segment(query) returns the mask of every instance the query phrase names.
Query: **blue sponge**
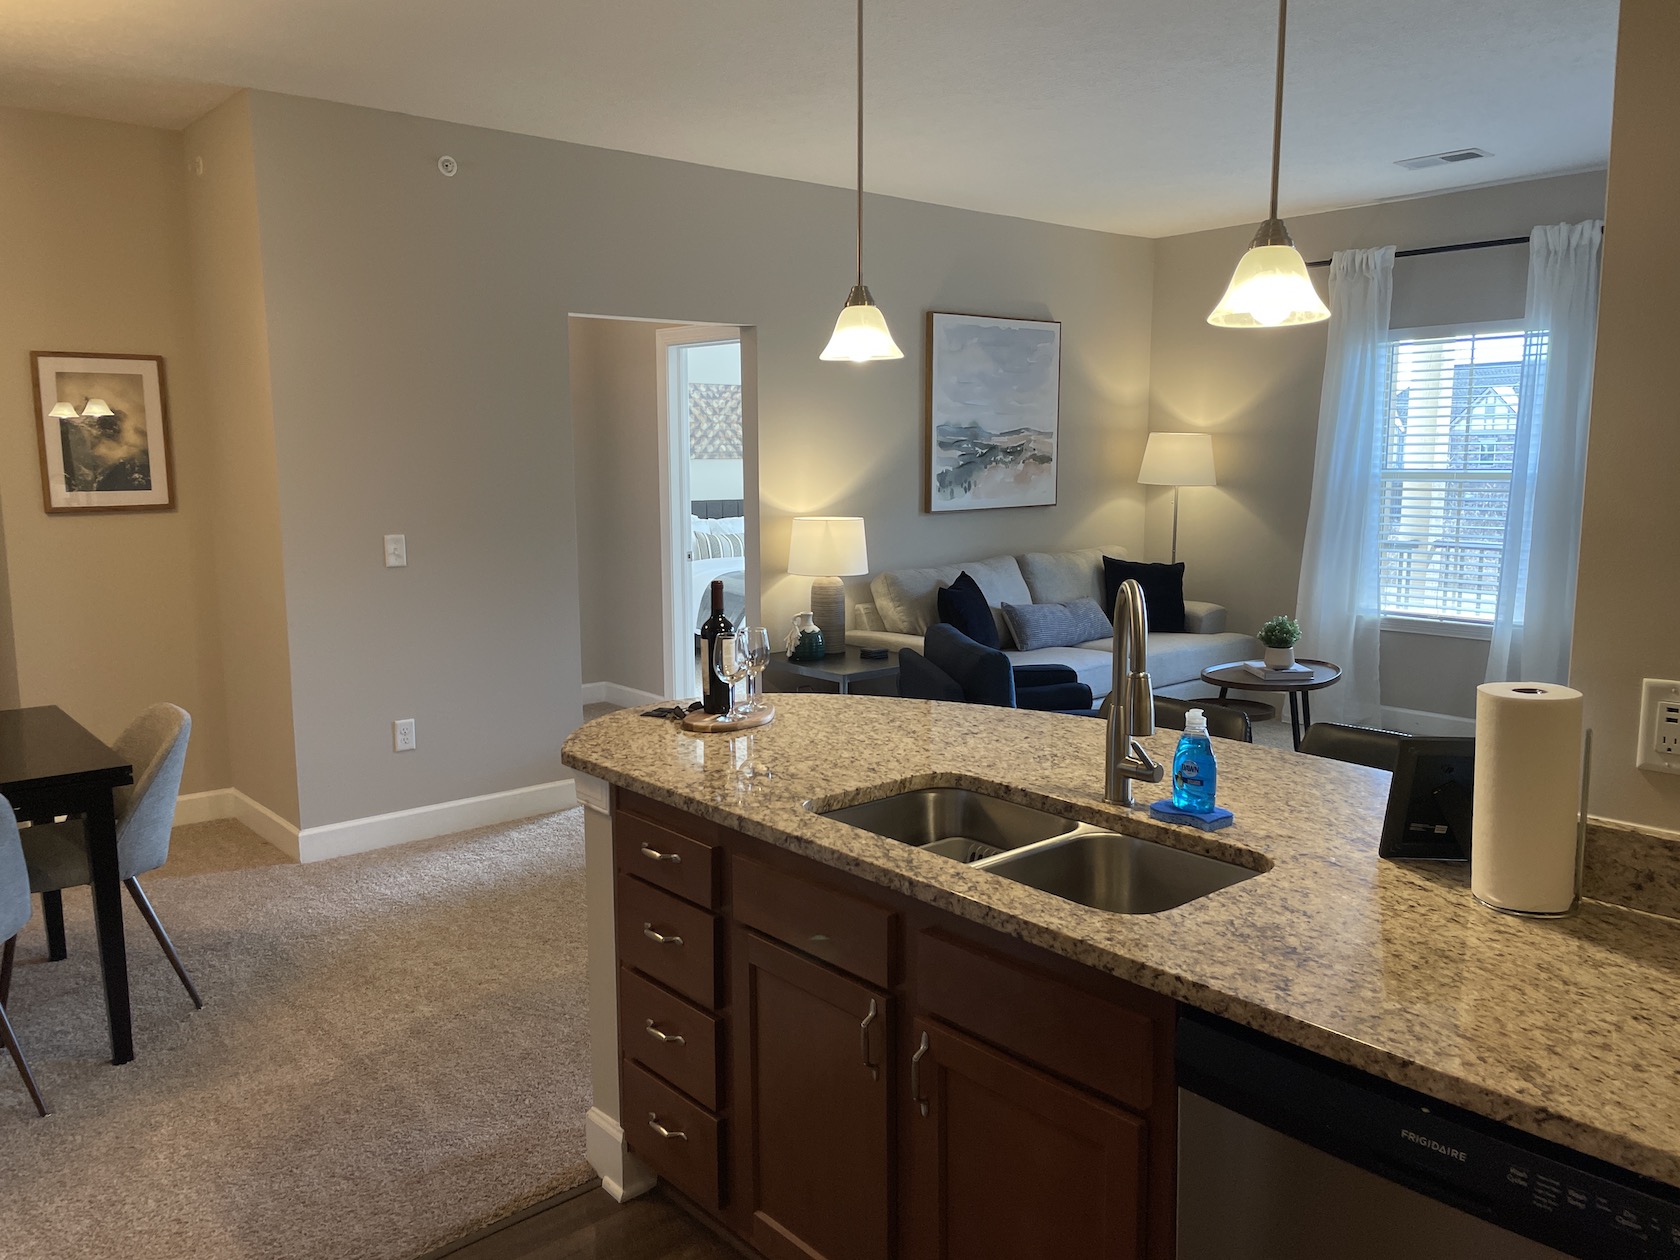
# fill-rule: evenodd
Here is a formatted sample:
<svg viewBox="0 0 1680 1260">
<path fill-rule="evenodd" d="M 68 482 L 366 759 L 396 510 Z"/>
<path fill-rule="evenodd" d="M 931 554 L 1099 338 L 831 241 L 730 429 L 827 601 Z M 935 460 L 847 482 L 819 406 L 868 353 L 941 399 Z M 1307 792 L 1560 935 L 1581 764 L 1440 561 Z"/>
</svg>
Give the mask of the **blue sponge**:
<svg viewBox="0 0 1680 1260">
<path fill-rule="evenodd" d="M 1206 831 L 1215 831 L 1232 825 L 1235 817 L 1230 810 L 1217 806 L 1210 810 L 1200 811 L 1183 810 L 1175 806 L 1170 799 L 1162 799 L 1151 803 L 1150 813 L 1160 820 L 1193 827 Z"/>
</svg>

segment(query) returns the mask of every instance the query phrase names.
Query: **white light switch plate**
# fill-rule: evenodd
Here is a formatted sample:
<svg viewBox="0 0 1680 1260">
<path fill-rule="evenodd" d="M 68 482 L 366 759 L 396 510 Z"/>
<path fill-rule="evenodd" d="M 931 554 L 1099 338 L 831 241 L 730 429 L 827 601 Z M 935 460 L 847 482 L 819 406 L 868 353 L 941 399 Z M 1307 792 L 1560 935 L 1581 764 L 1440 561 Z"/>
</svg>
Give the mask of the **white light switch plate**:
<svg viewBox="0 0 1680 1260">
<path fill-rule="evenodd" d="M 1680 680 L 1645 679 L 1643 683 L 1637 764 L 1640 769 L 1680 774 Z"/>
<path fill-rule="evenodd" d="M 406 536 L 402 534 L 386 534 L 384 538 L 384 548 L 385 566 L 389 568 L 400 567 L 406 567 Z"/>
<path fill-rule="evenodd" d="M 394 752 L 412 751 L 417 747 L 416 736 L 416 724 L 415 719 L 398 719 L 393 722 L 393 736 Z"/>
</svg>

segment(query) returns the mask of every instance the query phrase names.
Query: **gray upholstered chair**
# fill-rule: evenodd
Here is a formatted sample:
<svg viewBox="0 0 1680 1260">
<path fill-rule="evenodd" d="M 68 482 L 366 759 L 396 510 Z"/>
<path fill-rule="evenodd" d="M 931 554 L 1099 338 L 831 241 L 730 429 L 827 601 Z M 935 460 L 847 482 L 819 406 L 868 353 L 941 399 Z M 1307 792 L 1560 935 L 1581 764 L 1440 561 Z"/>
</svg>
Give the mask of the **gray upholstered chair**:
<svg viewBox="0 0 1680 1260">
<path fill-rule="evenodd" d="M 172 704 L 157 704 L 148 708 L 115 740 L 115 749 L 135 767 L 135 784 L 116 791 L 118 865 L 122 881 L 197 1008 L 203 1003 L 169 936 L 137 880 L 165 863 L 191 726 L 190 715 Z M 28 866 L 30 891 L 41 893 L 51 959 L 66 957 L 62 911 L 61 889 L 90 883 L 91 875 L 82 822 L 74 820 L 26 829 L 22 849 Z"/>
<path fill-rule="evenodd" d="M 0 956 L 0 1040 L 10 1054 L 40 1114 L 46 1116 L 48 1109 L 14 1033 L 5 1009 L 9 994 L 17 934 L 27 922 L 31 913 L 31 898 L 27 868 L 23 855 L 16 818 L 9 803 L 0 796 L 0 938 L 4 938 L 3 952 Z"/>
</svg>

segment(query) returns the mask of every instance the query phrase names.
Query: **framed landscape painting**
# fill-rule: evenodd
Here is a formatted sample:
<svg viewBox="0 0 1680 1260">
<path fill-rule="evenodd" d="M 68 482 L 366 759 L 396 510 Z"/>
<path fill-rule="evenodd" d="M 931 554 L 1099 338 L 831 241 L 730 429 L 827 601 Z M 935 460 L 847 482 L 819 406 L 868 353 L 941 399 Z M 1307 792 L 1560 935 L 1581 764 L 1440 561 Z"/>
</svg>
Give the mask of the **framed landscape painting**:
<svg viewBox="0 0 1680 1260">
<path fill-rule="evenodd" d="M 168 433 L 163 359 L 159 356 L 31 352 L 45 511 L 55 513 L 169 509 L 174 506 L 172 467 Z"/>
<path fill-rule="evenodd" d="M 930 311 L 927 342 L 928 512 L 1052 505 L 1056 503 L 1061 323 Z"/>
</svg>

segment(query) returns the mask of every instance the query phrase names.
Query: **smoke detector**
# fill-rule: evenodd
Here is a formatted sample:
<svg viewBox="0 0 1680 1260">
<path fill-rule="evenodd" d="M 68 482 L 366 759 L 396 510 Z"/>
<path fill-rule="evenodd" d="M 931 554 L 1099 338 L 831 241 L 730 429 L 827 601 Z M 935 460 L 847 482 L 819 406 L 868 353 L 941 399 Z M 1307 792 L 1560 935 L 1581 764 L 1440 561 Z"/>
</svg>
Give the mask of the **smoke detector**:
<svg viewBox="0 0 1680 1260">
<path fill-rule="evenodd" d="M 1409 170 L 1416 170 L 1471 161 L 1491 156 L 1488 152 L 1477 148 L 1465 148 L 1445 152 L 1399 160 L 1394 164 Z"/>
</svg>

